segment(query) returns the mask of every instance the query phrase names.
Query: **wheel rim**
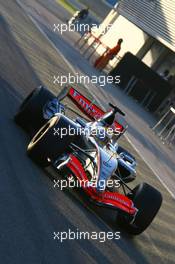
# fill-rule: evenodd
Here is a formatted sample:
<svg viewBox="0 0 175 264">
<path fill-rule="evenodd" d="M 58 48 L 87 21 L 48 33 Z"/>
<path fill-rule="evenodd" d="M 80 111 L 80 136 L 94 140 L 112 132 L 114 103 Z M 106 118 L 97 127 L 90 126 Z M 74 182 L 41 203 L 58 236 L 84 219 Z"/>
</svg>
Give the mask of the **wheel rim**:
<svg viewBox="0 0 175 264">
<path fill-rule="evenodd" d="M 32 139 L 28 146 L 28 149 L 31 149 L 36 143 L 40 141 L 52 126 L 56 123 L 57 123 L 60 118 L 60 116 L 58 115 L 54 117 L 49 120 L 35 135 Z"/>
</svg>

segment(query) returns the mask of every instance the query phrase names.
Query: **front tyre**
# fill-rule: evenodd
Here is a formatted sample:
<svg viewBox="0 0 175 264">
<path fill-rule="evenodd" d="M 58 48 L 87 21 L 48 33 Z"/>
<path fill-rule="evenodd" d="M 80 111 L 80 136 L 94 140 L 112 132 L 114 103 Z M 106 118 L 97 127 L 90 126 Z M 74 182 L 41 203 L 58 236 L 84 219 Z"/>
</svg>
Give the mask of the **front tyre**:
<svg viewBox="0 0 175 264">
<path fill-rule="evenodd" d="M 117 223 L 126 230 L 126 232 L 132 235 L 137 235 L 143 232 L 151 223 L 158 212 L 161 206 L 162 202 L 162 196 L 160 192 L 148 184 L 147 183 L 143 183 L 141 184 L 140 184 L 134 188 L 132 194 L 129 194 L 130 199 L 133 201 L 134 205 L 138 210 L 134 220 L 133 218 L 131 221 L 131 218 L 124 214 L 122 212 L 118 214 L 117 219 Z"/>
<path fill-rule="evenodd" d="M 77 141 L 79 136 L 75 133 L 74 135 L 70 135 L 69 133 L 69 129 L 75 130 L 76 132 L 77 127 L 75 123 L 68 118 L 63 115 L 59 114 L 59 115 L 55 116 L 48 121 L 36 134 L 28 145 L 27 152 L 30 158 L 41 166 L 43 167 L 47 167 L 50 163 L 50 162 L 54 162 L 59 156 L 66 153 L 70 151 L 69 147 L 71 143 L 75 143 L 75 141 Z M 61 133 L 64 132 L 64 134 Z"/>
</svg>

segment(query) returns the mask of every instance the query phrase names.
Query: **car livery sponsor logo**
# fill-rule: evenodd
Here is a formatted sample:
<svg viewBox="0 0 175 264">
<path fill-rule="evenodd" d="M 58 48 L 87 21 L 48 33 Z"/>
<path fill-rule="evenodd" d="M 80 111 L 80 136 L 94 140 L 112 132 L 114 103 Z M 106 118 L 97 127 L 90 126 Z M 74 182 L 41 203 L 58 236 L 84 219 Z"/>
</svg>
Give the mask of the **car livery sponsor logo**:
<svg viewBox="0 0 175 264">
<path fill-rule="evenodd" d="M 90 102 L 86 101 L 86 99 L 74 89 L 72 88 L 73 89 L 73 93 L 72 94 L 72 90 L 70 94 L 85 111 L 94 118 L 96 119 L 100 118 L 103 114 L 104 113 L 101 113 L 97 110 L 95 108 L 92 102 Z"/>
<path fill-rule="evenodd" d="M 115 200 L 125 205 L 125 206 L 129 206 L 131 205 L 127 202 L 123 200 L 116 196 L 109 194 L 104 194 L 104 198 L 106 198 L 110 199 Z"/>
</svg>

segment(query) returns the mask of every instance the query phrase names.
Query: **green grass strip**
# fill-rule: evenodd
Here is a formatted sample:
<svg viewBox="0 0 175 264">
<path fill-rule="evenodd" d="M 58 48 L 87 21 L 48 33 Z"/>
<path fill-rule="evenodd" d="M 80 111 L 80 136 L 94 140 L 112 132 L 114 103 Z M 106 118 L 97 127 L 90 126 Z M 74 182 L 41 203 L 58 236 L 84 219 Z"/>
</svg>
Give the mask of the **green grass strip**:
<svg viewBox="0 0 175 264">
<path fill-rule="evenodd" d="M 72 14 L 74 14 L 77 10 L 73 5 L 66 0 L 57 0 L 57 2 L 61 5 L 68 11 Z"/>
</svg>

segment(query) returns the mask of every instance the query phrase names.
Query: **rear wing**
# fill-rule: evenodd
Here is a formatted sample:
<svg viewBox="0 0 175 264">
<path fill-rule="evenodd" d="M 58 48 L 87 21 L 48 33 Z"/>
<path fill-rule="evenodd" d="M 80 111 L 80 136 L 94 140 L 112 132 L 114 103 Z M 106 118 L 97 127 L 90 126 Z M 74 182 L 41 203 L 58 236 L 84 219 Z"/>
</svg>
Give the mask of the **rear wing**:
<svg viewBox="0 0 175 264">
<path fill-rule="evenodd" d="M 93 121 L 98 119 L 102 117 L 106 112 L 105 112 L 100 108 L 92 101 L 91 101 L 74 88 L 72 86 L 69 90 L 68 96 L 77 107 L 89 118 Z M 123 135 L 126 130 L 128 126 L 125 120 L 118 115 L 116 115 L 116 120 L 115 120 L 113 125 L 115 129 L 120 132 L 120 136 L 122 133 Z"/>
</svg>

